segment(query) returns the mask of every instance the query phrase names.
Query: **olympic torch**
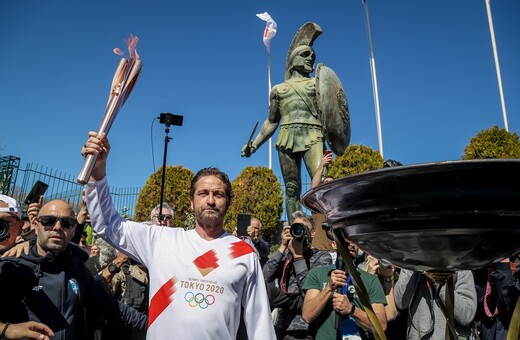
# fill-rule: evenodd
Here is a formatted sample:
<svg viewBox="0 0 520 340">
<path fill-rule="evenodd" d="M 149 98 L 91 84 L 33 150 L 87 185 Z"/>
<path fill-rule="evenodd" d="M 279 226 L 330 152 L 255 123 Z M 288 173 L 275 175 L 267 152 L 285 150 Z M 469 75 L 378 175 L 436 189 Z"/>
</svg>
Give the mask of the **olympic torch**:
<svg viewBox="0 0 520 340">
<path fill-rule="evenodd" d="M 130 94 L 136 82 L 141 70 L 142 63 L 136 51 L 138 37 L 131 34 L 127 41 L 129 53 L 129 58 L 122 58 L 120 61 L 113 78 L 109 97 L 103 118 L 97 134 L 108 133 L 117 115 L 123 106 Z M 83 184 L 87 184 L 98 156 L 89 154 L 85 159 L 83 166 L 77 179 L 78 183 Z M 117 48 L 113 50 L 117 54 L 123 54 Z"/>
</svg>

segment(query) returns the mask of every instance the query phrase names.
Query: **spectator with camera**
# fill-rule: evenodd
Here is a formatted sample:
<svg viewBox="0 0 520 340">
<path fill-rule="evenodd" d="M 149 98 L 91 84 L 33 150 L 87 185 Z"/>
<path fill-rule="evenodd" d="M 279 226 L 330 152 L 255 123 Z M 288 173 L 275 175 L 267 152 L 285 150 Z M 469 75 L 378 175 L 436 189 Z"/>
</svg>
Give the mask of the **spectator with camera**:
<svg viewBox="0 0 520 340">
<path fill-rule="evenodd" d="M 262 224 L 258 219 L 253 217 L 250 222 L 250 224 L 247 228 L 247 232 L 250 240 L 253 244 L 258 253 L 261 266 L 263 268 L 269 257 L 270 249 L 269 242 L 265 241 L 260 234 L 261 228 L 262 228 Z"/>
<path fill-rule="evenodd" d="M 262 270 L 267 284 L 271 309 L 278 308 L 278 316 L 275 321 L 275 328 L 278 339 L 311 339 L 309 325 L 303 320 L 301 315 L 304 297 L 303 284 L 310 269 L 317 267 L 332 265 L 331 255 L 326 251 L 318 250 L 311 247 L 312 236 L 314 227 L 312 218 L 300 211 L 295 211 L 292 216 L 294 223 L 290 226 L 284 227 L 282 231 L 282 241 L 277 251 L 273 253 Z"/>
<path fill-rule="evenodd" d="M 15 244 L 16 240 L 20 233 L 23 225 L 21 218 L 21 208 L 17 201 L 11 197 L 4 195 L 0 195 L 0 255 L 12 248 Z"/>
</svg>

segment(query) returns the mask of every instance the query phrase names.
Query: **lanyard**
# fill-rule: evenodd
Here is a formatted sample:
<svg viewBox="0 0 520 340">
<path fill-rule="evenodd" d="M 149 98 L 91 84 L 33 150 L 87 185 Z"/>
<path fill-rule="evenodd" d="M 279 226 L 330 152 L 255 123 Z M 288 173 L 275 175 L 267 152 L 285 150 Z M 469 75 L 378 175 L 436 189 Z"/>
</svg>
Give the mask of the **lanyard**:
<svg viewBox="0 0 520 340">
<path fill-rule="evenodd" d="M 347 295 L 348 291 L 348 288 L 351 284 L 352 280 L 350 274 L 349 274 L 347 278 L 347 285 L 346 285 L 342 287 L 342 291 L 343 295 Z"/>
</svg>

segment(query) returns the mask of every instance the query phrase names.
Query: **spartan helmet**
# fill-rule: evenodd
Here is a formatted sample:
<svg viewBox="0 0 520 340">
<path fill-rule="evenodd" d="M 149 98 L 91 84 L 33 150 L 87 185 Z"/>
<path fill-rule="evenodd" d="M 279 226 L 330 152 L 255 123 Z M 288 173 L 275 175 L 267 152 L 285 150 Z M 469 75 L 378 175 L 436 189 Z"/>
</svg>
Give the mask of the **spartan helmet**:
<svg viewBox="0 0 520 340">
<path fill-rule="evenodd" d="M 306 45 L 302 45 L 295 48 L 291 53 L 289 59 L 289 71 L 292 72 L 292 70 L 298 68 L 308 74 L 314 71 L 314 64 L 316 57 L 315 53 L 311 46 Z"/>
<path fill-rule="evenodd" d="M 315 58 L 314 53 L 312 46 L 314 41 L 322 32 L 321 27 L 317 24 L 311 22 L 307 22 L 297 31 L 289 48 L 286 59 L 285 76 L 285 80 L 291 78 L 292 71 L 296 65 L 296 63 L 300 62 L 302 66 L 305 65 L 305 61 L 298 60 L 297 56 L 301 57 L 302 49 L 308 50 L 312 51 L 312 58 L 313 64 Z M 313 68 L 312 64 L 310 72 L 311 73 Z"/>
</svg>

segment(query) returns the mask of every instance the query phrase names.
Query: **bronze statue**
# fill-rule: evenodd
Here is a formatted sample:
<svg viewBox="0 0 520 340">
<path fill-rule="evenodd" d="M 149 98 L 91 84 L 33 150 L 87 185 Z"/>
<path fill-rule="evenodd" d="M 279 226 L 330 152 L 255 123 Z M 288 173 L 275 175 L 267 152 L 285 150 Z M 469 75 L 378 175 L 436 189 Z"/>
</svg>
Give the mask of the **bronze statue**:
<svg viewBox="0 0 520 340">
<path fill-rule="evenodd" d="M 322 64 L 317 65 L 316 78 L 309 76 L 313 72 L 316 57 L 312 46 L 314 41 L 322 32 L 320 26 L 314 23 L 306 23 L 299 30 L 294 37 L 287 54 L 285 76 L 285 82 L 276 85 L 271 89 L 270 98 L 269 114 L 256 138 L 242 148 L 242 157 L 248 157 L 273 135 L 279 125 L 280 127 L 278 138 L 275 145 L 278 151 L 279 159 L 285 184 L 286 212 L 290 220 L 293 212 L 301 209 L 300 197 L 301 193 L 301 161 L 303 160 L 311 179 L 313 177 L 324 154 L 326 140 L 334 153 L 341 156 L 350 142 L 350 123 L 347 100 L 340 81 L 332 70 Z"/>
</svg>

